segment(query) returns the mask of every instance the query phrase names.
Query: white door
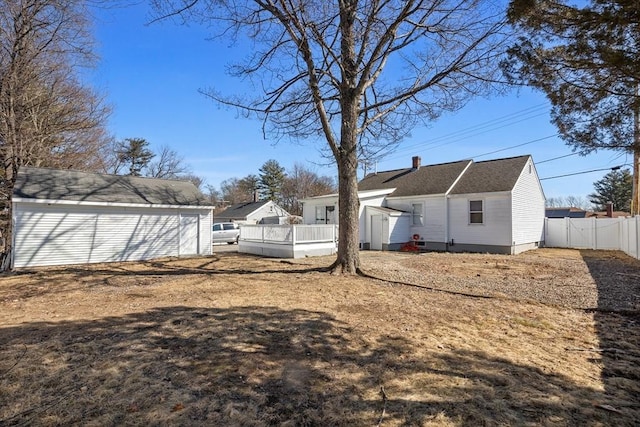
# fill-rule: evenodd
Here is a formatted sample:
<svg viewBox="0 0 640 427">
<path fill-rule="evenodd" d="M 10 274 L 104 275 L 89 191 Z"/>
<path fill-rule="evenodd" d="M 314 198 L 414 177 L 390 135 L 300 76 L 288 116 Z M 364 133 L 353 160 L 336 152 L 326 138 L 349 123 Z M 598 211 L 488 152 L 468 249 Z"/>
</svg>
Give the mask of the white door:
<svg viewBox="0 0 640 427">
<path fill-rule="evenodd" d="M 180 255 L 193 255 L 198 254 L 199 227 L 198 226 L 199 215 L 195 214 L 186 215 L 182 214 L 180 220 Z"/>
<path fill-rule="evenodd" d="M 382 250 L 383 222 L 383 215 L 373 215 L 371 218 L 371 250 Z"/>
</svg>

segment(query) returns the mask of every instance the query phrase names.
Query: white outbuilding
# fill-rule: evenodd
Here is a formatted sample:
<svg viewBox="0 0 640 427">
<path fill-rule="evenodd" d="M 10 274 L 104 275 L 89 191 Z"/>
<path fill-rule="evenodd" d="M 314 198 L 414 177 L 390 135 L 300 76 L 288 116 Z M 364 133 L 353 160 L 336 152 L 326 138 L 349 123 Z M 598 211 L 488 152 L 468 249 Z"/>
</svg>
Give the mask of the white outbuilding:
<svg viewBox="0 0 640 427">
<path fill-rule="evenodd" d="M 21 167 L 13 191 L 13 267 L 24 267 L 143 260 L 169 256 L 211 255 L 212 206 L 207 206 L 202 195 L 195 185 L 187 181 L 121 176 L 41 168 Z"/>
</svg>

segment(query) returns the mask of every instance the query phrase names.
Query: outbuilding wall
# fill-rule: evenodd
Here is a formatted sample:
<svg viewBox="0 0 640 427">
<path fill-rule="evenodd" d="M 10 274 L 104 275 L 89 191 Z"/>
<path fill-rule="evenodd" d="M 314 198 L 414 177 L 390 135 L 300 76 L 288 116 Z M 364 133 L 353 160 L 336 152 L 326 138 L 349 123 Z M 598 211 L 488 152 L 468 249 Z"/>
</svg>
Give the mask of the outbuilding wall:
<svg viewBox="0 0 640 427">
<path fill-rule="evenodd" d="M 211 211 L 207 209 L 131 207 L 74 205 L 20 202 L 14 204 L 14 252 L 13 267 L 22 267 L 142 260 L 167 256 L 198 255 L 211 254 Z M 189 216 L 188 221 L 181 221 L 181 216 Z M 190 230 L 180 230 L 187 223 Z"/>
</svg>

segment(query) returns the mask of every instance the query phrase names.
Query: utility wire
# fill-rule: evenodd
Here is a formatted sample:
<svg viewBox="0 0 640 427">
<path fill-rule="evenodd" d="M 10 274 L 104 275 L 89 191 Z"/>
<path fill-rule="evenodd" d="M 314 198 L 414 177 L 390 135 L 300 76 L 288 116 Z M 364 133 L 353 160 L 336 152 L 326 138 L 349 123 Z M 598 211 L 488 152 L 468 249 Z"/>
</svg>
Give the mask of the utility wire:
<svg viewBox="0 0 640 427">
<path fill-rule="evenodd" d="M 552 138 L 558 136 L 558 134 L 555 134 L 540 138 L 523 143 L 512 146 L 482 154 L 471 157 L 474 159 L 480 157 L 482 157 L 500 152 L 519 147 L 537 142 Z"/>
<path fill-rule="evenodd" d="M 542 178 L 540 178 L 540 181 L 545 180 L 554 179 L 564 177 L 577 175 L 590 173 L 595 172 L 610 170 L 619 170 L 622 166 L 623 165 L 618 165 L 620 166 L 616 166 L 607 168 L 596 169 L 585 171 L 566 174 L 548 177 Z"/>
<path fill-rule="evenodd" d="M 427 149 L 433 149 L 485 133 L 496 130 L 546 114 L 548 107 L 546 103 L 543 103 L 520 110 L 470 127 L 455 131 L 428 141 L 424 141 L 419 143 L 406 146 L 395 152 L 396 154 L 410 151 L 418 147 L 423 147 L 435 144 L 442 141 L 448 141 L 444 143 Z M 386 160 L 395 160 L 404 156 L 396 155 L 385 159 Z M 531 115 L 531 114 L 543 111 L 539 114 Z M 520 120 L 513 121 L 515 118 Z"/>
<path fill-rule="evenodd" d="M 574 152 L 576 153 L 572 153 L 565 155 L 552 158 L 543 160 L 544 161 L 539 161 L 535 162 L 536 164 L 537 165 L 548 162 L 564 158 L 577 155 L 581 153 Z"/>
</svg>

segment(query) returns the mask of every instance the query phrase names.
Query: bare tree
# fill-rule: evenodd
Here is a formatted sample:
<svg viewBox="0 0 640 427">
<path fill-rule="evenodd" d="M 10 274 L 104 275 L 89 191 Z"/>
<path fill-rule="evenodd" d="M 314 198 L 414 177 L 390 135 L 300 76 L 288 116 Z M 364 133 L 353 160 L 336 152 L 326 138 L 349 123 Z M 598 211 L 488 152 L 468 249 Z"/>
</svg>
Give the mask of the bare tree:
<svg viewBox="0 0 640 427">
<path fill-rule="evenodd" d="M 359 202 L 357 188 L 358 159 L 370 159 L 389 151 L 418 123 L 432 121 L 443 112 L 459 109 L 470 96 L 486 93 L 490 82 L 497 79 L 497 66 L 503 50 L 504 11 L 488 0 L 342 0 L 331 2 L 320 0 L 194 0 L 186 3 L 179 0 L 152 0 L 160 18 L 179 15 L 184 19 L 210 24 L 220 23 L 224 34 L 239 37 L 246 34 L 253 41 L 255 50 L 248 62 L 231 68 L 234 74 L 256 84 L 245 93 L 255 94 L 255 98 L 229 97 L 211 89 L 204 93 L 218 101 L 263 118 L 263 129 L 275 137 L 306 138 L 323 138 L 338 169 L 339 195 L 339 242 L 337 258 L 330 270 L 352 274 L 359 270 Z"/>
<path fill-rule="evenodd" d="M 333 193 L 337 191 L 337 187 L 333 178 L 325 176 L 321 176 L 297 162 L 290 171 L 287 171 L 287 175 L 282 190 L 282 196 L 279 202 L 283 208 L 293 215 L 302 215 L 302 208 L 298 200 L 305 198 Z"/>
<path fill-rule="evenodd" d="M 95 170 L 101 169 L 100 153 L 108 138 L 105 127 L 108 110 L 104 105 L 100 96 L 81 83 L 78 77 L 78 67 L 92 65 L 94 59 L 87 12 L 82 2 L 71 0 L 0 0 L 0 158 L 2 162 L 0 193 L 2 204 L 2 235 L 5 245 L 2 255 L 2 268 L 7 268 L 11 247 L 11 197 L 18 169 L 22 165 Z"/>
<path fill-rule="evenodd" d="M 558 196 L 556 197 L 551 197 L 546 200 L 546 207 L 570 207 L 579 208 L 585 210 L 591 209 L 591 204 L 586 197 L 582 196 Z"/>
<path fill-rule="evenodd" d="M 234 204 L 252 201 L 257 188 L 258 178 L 254 175 L 250 175 L 242 179 L 232 178 L 222 181 L 220 185 L 220 191 L 222 195 L 222 199 L 225 203 Z"/>
<path fill-rule="evenodd" d="M 155 156 L 155 160 L 148 164 L 147 168 L 144 174 L 149 177 L 171 179 L 191 174 L 189 167 L 185 164 L 184 160 L 176 151 L 165 145 L 161 147 L 160 151 Z"/>
</svg>

